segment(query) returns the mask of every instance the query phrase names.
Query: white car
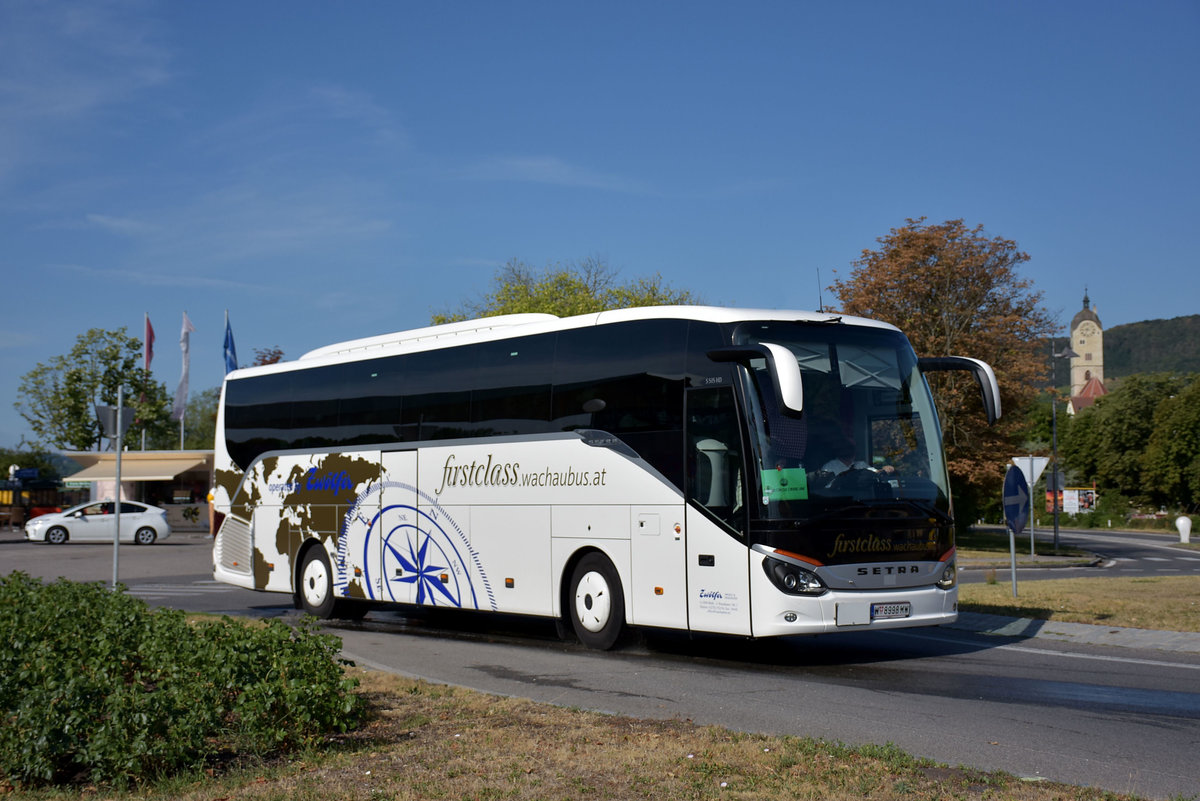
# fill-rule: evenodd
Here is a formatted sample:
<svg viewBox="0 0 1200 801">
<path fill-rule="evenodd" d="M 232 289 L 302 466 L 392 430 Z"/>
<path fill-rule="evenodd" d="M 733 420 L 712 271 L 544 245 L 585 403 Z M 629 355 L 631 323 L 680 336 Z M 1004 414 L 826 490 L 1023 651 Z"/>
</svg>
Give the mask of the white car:
<svg viewBox="0 0 1200 801">
<path fill-rule="evenodd" d="M 25 524 L 25 536 L 27 540 L 61 544 L 71 540 L 112 542 L 116 525 L 116 506 L 112 500 L 79 505 L 58 513 L 45 514 L 32 519 Z M 147 545 L 170 536 L 171 530 L 167 520 L 167 511 L 161 508 L 131 501 L 122 501 L 120 509 L 121 541 Z"/>
</svg>

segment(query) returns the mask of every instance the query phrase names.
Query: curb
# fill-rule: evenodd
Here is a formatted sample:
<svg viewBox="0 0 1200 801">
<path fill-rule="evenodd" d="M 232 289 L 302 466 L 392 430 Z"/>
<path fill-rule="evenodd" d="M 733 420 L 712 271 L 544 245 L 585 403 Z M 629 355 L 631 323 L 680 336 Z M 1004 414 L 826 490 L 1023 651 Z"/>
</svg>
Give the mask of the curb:
<svg viewBox="0 0 1200 801">
<path fill-rule="evenodd" d="M 1200 633 L 1166 631 L 1063 622 L 1059 621 L 1012 617 L 971 612 L 960 612 L 957 621 L 945 627 L 990 636 L 1017 638 L 1041 638 L 1065 642 L 1200 654 Z"/>
</svg>

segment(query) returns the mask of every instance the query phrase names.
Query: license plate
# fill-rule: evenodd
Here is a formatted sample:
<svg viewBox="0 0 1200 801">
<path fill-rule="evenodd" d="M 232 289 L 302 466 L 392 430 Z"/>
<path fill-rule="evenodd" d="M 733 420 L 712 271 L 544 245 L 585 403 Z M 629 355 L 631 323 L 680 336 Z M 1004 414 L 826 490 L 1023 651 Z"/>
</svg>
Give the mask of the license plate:
<svg viewBox="0 0 1200 801">
<path fill-rule="evenodd" d="M 872 620 L 901 618 L 905 618 L 911 616 L 911 603 L 907 602 L 899 602 L 895 603 L 876 603 L 871 605 L 871 616 Z"/>
</svg>

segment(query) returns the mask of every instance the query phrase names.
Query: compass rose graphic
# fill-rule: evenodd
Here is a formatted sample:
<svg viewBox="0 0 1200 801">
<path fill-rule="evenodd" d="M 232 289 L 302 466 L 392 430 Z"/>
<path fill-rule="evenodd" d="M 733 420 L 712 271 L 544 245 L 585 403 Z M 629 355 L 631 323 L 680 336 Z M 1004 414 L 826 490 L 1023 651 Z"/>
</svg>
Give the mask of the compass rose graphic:
<svg viewBox="0 0 1200 801">
<path fill-rule="evenodd" d="M 397 600 L 393 585 L 415 585 L 416 594 L 412 599 L 419 604 L 463 607 L 463 583 L 457 569 L 462 563 L 444 530 L 420 510 L 404 506 L 393 506 L 381 512 L 381 519 L 393 518 L 403 521 L 414 517 L 426 525 L 400 522 L 382 535 L 384 588 L 390 600 Z M 473 597 L 473 591 L 467 582 L 466 591 Z"/>
<path fill-rule="evenodd" d="M 479 558 L 456 523 L 439 507 L 431 503 L 428 508 L 403 503 L 386 506 L 368 520 L 358 512 L 381 487 L 376 487 L 364 494 L 346 517 L 347 523 L 338 547 L 338 590 L 345 595 L 348 589 L 349 560 L 356 561 L 363 574 L 362 587 L 372 599 L 461 608 L 496 609 L 496 603 Z M 386 482 L 385 485 L 412 490 L 408 485 Z"/>
</svg>

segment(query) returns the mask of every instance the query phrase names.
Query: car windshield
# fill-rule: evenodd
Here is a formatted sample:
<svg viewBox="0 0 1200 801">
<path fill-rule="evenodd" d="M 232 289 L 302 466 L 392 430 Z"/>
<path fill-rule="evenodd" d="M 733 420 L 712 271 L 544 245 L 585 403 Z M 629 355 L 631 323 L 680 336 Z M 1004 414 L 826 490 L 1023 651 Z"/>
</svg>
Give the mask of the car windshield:
<svg viewBox="0 0 1200 801">
<path fill-rule="evenodd" d="M 912 509 L 914 514 L 949 513 L 949 493 L 939 425 L 927 385 L 918 369 L 916 356 L 906 338 L 894 329 L 830 324 L 817 325 L 794 322 L 756 322 L 742 325 L 735 334 L 737 344 L 773 343 L 785 346 L 797 359 L 803 380 L 803 412 L 797 416 L 781 412 L 765 359 L 752 361 L 745 375 L 762 501 L 759 518 L 792 519 L 834 515 L 872 505 Z"/>
</svg>

